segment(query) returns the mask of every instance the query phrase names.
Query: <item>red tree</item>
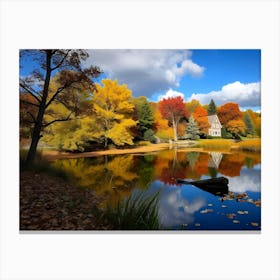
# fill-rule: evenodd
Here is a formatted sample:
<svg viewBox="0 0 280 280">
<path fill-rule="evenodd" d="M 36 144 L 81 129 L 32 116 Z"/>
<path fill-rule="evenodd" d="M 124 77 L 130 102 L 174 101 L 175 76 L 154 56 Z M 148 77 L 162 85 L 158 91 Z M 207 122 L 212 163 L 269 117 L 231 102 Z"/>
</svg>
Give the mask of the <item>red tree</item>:
<svg viewBox="0 0 280 280">
<path fill-rule="evenodd" d="M 234 120 L 240 119 L 242 118 L 242 114 L 237 103 L 227 103 L 220 107 L 220 108 L 218 111 L 218 116 L 220 121 L 222 125 L 226 125 L 229 121 Z"/>
<path fill-rule="evenodd" d="M 175 97 L 164 99 L 159 102 L 159 109 L 163 117 L 163 118 L 167 119 L 170 123 L 172 123 L 174 135 L 174 141 L 178 141 L 177 134 L 177 127 L 180 120 L 184 117 L 188 117 L 188 114 L 182 97 L 178 96 L 176 97 Z"/>
</svg>

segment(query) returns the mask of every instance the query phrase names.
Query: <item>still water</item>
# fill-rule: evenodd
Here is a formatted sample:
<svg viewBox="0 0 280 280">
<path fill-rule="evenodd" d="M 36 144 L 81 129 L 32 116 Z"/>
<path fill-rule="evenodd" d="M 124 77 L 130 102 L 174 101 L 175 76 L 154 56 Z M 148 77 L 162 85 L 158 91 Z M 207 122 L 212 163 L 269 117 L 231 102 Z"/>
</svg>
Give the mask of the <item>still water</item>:
<svg viewBox="0 0 280 280">
<path fill-rule="evenodd" d="M 137 154 L 106 156 L 91 158 L 69 159 L 57 160 L 52 164 L 57 168 L 62 169 L 73 183 L 84 188 L 91 188 L 104 200 L 103 204 L 115 204 L 119 199 L 123 199 L 134 191 L 141 190 L 146 190 L 148 195 L 160 190 L 158 209 L 160 223 L 163 229 L 206 230 L 261 230 L 261 159 L 260 154 L 239 152 L 233 153 L 207 152 L 189 152 L 177 150 L 168 150 L 150 154 Z M 218 193 L 204 190 L 189 184 L 178 184 L 176 179 L 198 180 L 217 177 L 222 176 L 229 178 L 228 193 Z"/>
</svg>

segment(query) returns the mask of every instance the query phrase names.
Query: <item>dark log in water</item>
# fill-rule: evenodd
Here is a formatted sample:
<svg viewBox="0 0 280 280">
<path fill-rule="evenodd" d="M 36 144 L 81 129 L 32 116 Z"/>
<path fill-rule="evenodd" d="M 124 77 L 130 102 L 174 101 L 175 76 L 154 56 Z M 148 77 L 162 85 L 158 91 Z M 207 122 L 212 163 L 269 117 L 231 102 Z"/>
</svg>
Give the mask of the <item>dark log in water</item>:
<svg viewBox="0 0 280 280">
<path fill-rule="evenodd" d="M 177 179 L 177 183 L 186 184 L 190 184 L 195 186 L 212 194 L 221 196 L 228 193 L 228 179 L 224 177 L 217 177 L 219 178 L 214 178 L 196 181 L 188 181 L 180 179 Z"/>
</svg>

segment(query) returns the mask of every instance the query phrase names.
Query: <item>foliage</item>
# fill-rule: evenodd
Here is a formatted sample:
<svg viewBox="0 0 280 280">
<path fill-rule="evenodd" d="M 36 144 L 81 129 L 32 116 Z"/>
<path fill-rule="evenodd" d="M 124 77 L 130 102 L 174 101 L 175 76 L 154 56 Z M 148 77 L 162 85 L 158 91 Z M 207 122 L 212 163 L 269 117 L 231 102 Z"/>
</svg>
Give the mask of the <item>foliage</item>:
<svg viewBox="0 0 280 280">
<path fill-rule="evenodd" d="M 134 105 L 131 101 L 131 92 L 125 84 L 121 85 L 118 84 L 117 80 L 103 79 L 102 81 L 103 87 L 97 83 L 97 90 L 94 94 L 93 101 L 93 108 L 99 128 L 94 135 L 97 139 L 99 137 L 104 139 L 104 144 L 106 148 L 108 144 L 108 139 L 110 139 L 117 145 L 121 146 L 125 144 L 133 145 L 133 137 L 130 131 L 131 128 L 136 126 L 137 122 L 132 119 L 132 114 L 134 109 Z"/>
<path fill-rule="evenodd" d="M 209 124 L 207 111 L 203 108 L 202 107 L 198 107 L 193 114 L 193 116 L 198 125 L 200 132 L 200 134 L 205 135 L 209 134 L 208 133 L 209 127 L 210 129 L 210 124 Z"/>
<path fill-rule="evenodd" d="M 189 138 L 194 140 L 199 138 L 199 130 L 198 125 L 193 117 L 194 116 L 190 116 L 186 131 L 187 136 L 191 136 Z"/>
<path fill-rule="evenodd" d="M 140 97 L 134 99 L 133 102 L 135 106 L 137 117 L 138 123 L 137 127 L 140 133 L 142 140 L 144 136 L 144 135 L 147 130 L 152 129 L 154 122 L 154 118 L 152 110 L 150 105 L 146 97 Z"/>
<path fill-rule="evenodd" d="M 202 107 L 202 106 L 198 100 L 194 99 L 193 98 L 190 102 L 186 102 L 185 105 L 187 112 L 191 115 L 193 114 L 198 107 Z"/>
<path fill-rule="evenodd" d="M 240 135 L 244 135 L 245 131 L 245 125 L 242 119 L 235 119 L 230 121 L 226 124 L 226 128 L 229 132 L 235 136 Z"/>
<path fill-rule="evenodd" d="M 150 141 L 151 143 L 155 143 L 156 141 L 156 140 L 153 130 L 149 129 L 145 131 L 144 134 L 144 140 Z"/>
<path fill-rule="evenodd" d="M 41 131 L 46 127 L 56 122 L 69 120 L 70 115 L 66 116 L 62 119 L 55 119 L 49 122 L 45 123 L 44 118 L 45 113 L 48 108 L 55 100 L 57 101 L 62 92 L 77 85 L 87 86 L 92 91 L 96 90 L 93 79 L 99 76 L 101 72 L 97 67 L 82 68 L 81 65 L 89 56 L 85 50 L 73 50 L 46 49 L 42 50 L 20 50 L 20 66 L 24 60 L 36 60 L 37 67 L 31 70 L 30 74 L 20 78 L 20 93 L 29 93 L 35 100 L 35 102 L 27 102 L 31 106 L 36 107 L 37 111 L 34 116 L 29 110 L 33 125 L 32 128 L 32 139 L 26 161 L 30 165 L 34 160 L 38 144 L 41 137 Z M 55 91 L 51 92 L 50 84 L 51 78 L 54 73 L 59 73 L 58 77 L 58 82 L 61 86 L 56 89 Z"/>
<path fill-rule="evenodd" d="M 237 103 L 226 103 L 219 108 L 218 112 L 218 116 L 220 121 L 222 125 L 227 125 L 228 122 L 232 120 L 242 119 L 242 114 Z"/>
<path fill-rule="evenodd" d="M 164 99 L 159 102 L 159 109 L 163 117 L 167 119 L 170 123 L 172 123 L 174 135 L 174 140 L 176 141 L 178 140 L 177 135 L 177 127 L 180 120 L 184 117 L 188 118 L 188 114 L 185 107 L 182 97 L 178 96 L 176 97 L 175 97 Z"/>
<path fill-rule="evenodd" d="M 246 134 L 254 135 L 255 134 L 255 130 L 253 122 L 251 117 L 249 113 L 247 112 L 245 112 L 243 118 L 246 128 Z"/>
<path fill-rule="evenodd" d="M 93 131 L 96 131 L 98 128 L 96 123 L 92 117 L 86 116 L 88 117 L 74 119 L 67 122 L 56 123 L 51 127 L 46 130 L 46 135 L 43 137 L 46 143 L 55 147 L 59 150 L 74 151 L 78 151 L 83 152 L 88 145 L 90 141 L 94 141 L 94 140 L 98 141 L 98 138 L 93 138 Z"/>
<path fill-rule="evenodd" d="M 161 113 L 158 108 L 158 106 L 155 106 L 154 111 L 155 109 L 154 116 L 155 120 L 154 125 L 154 127 L 156 131 L 156 136 L 165 141 L 171 139 L 173 135 L 173 131 L 171 127 L 169 127 L 168 122 L 168 120 L 163 118 Z"/>
<path fill-rule="evenodd" d="M 117 205 L 113 208 L 109 204 L 104 211 L 103 216 L 107 221 L 114 226 L 114 229 L 127 230 L 156 230 L 160 228 L 159 220 L 158 215 L 158 203 L 159 191 L 152 195 L 147 194 L 147 192 L 143 191 L 137 191 L 139 192 L 134 192 L 128 197 L 124 200 L 118 201 Z"/>
<path fill-rule="evenodd" d="M 217 110 L 215 102 L 213 100 L 212 98 L 209 104 L 208 108 L 207 112 L 208 110 L 208 115 L 213 115 L 217 113 Z"/>
</svg>

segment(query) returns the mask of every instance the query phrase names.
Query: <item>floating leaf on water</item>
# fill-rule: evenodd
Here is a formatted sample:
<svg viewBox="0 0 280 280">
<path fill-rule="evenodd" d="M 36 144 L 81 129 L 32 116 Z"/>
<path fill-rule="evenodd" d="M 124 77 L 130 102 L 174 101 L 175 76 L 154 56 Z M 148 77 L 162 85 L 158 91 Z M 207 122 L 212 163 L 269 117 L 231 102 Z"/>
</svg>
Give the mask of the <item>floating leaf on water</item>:
<svg viewBox="0 0 280 280">
<path fill-rule="evenodd" d="M 238 214 L 243 215 L 244 213 L 244 211 L 237 211 Z"/>
<path fill-rule="evenodd" d="M 248 211 L 244 211 L 244 214 L 248 214 L 249 212 Z"/>
<path fill-rule="evenodd" d="M 233 223 L 240 223 L 240 221 L 238 220 L 233 220 Z"/>
<path fill-rule="evenodd" d="M 215 211 L 212 209 L 203 209 L 205 210 L 201 210 L 200 213 L 205 214 L 205 213 L 209 213 Z"/>
<path fill-rule="evenodd" d="M 221 207 L 226 208 L 227 206 L 226 205 L 222 205 Z"/>
<path fill-rule="evenodd" d="M 213 204 L 208 204 L 208 206 L 213 206 Z"/>
<path fill-rule="evenodd" d="M 195 226 L 198 227 L 200 226 L 200 223 L 195 223 Z"/>
<path fill-rule="evenodd" d="M 251 222 L 251 225 L 255 227 L 256 227 L 260 225 L 256 222 Z"/>
<path fill-rule="evenodd" d="M 236 215 L 234 213 L 230 213 L 226 215 L 228 217 L 226 218 L 233 219 Z"/>
</svg>

